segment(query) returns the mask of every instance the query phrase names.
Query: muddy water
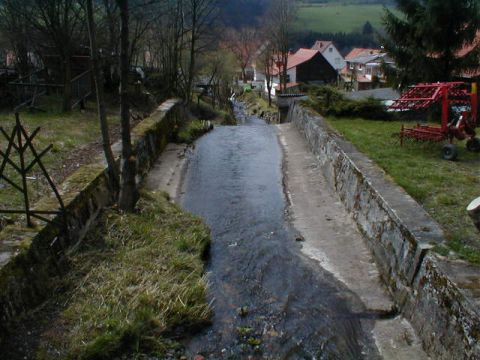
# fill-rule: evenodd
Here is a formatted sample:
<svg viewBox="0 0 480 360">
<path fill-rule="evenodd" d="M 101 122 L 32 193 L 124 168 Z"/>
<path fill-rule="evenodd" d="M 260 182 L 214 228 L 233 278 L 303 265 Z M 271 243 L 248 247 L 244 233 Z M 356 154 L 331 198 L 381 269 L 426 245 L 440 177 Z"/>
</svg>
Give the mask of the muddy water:
<svg viewBox="0 0 480 360">
<path fill-rule="evenodd" d="M 240 103 L 235 108 L 240 125 L 233 127 L 218 127 L 198 142 L 189 164 L 184 184 L 183 207 L 204 218 L 212 230 L 211 258 L 208 267 L 209 295 L 215 313 L 212 326 L 186 343 L 190 355 L 201 354 L 210 359 L 244 359 L 251 356 L 255 359 L 374 359 L 379 357 L 369 333 L 374 323 L 356 316 L 365 310 L 359 299 L 315 262 L 304 257 L 300 251 L 301 243 L 296 241 L 297 233 L 288 223 L 286 199 L 284 195 L 282 169 L 282 152 L 277 139 L 276 128 L 265 124 L 260 118 L 246 116 Z"/>
</svg>

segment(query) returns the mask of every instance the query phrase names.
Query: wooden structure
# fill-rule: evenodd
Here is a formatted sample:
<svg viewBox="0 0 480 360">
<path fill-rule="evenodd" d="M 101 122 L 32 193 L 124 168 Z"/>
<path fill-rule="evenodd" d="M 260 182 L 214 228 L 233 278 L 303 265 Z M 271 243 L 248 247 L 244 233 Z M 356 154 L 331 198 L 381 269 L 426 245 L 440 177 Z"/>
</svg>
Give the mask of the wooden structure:
<svg viewBox="0 0 480 360">
<path fill-rule="evenodd" d="M 37 99 L 41 96 L 55 94 L 61 96 L 65 91 L 65 84 L 63 80 L 63 75 L 59 69 L 62 69 L 62 65 L 58 56 L 51 55 L 51 56 L 46 55 L 41 58 L 43 58 L 44 68 L 37 70 L 26 76 L 20 78 L 9 83 L 11 93 L 15 96 L 16 103 L 15 112 L 25 106 L 34 107 Z M 71 58 L 72 72 L 73 75 L 69 85 L 71 90 L 72 98 L 71 106 L 74 107 L 78 105 L 82 105 L 85 100 L 93 91 L 93 82 L 89 56 L 75 56 Z"/>
<path fill-rule="evenodd" d="M 0 149 L 0 156 L 1 160 L 0 167 L 0 178 L 22 194 L 24 201 L 24 209 L 0 209 L 0 213 L 7 214 L 26 214 L 27 226 L 33 226 L 32 217 L 47 222 L 51 222 L 46 216 L 51 215 L 63 214 L 65 219 L 65 209 L 63 201 L 55 185 L 42 162 L 42 157 L 51 150 L 53 146 L 51 145 L 39 153 L 37 151 L 33 145 L 33 140 L 40 130 L 38 127 L 30 136 L 21 124 L 19 114 L 16 112 L 16 123 L 10 135 L 0 126 L 0 131 L 8 142 L 5 152 Z M 55 195 L 59 205 L 59 210 L 51 211 L 43 211 L 31 209 L 29 196 L 28 183 L 28 174 L 35 166 L 39 167 Z M 7 165 L 11 168 L 20 176 L 21 184 L 18 184 L 6 174 Z M 29 157 L 34 159 L 29 161 Z M 29 151 L 30 157 L 27 156 Z"/>
<path fill-rule="evenodd" d="M 9 84 L 10 82 L 15 80 L 17 76 L 17 73 L 15 69 L 6 67 L 4 68 L 0 68 L 0 106 L 5 106 L 8 102 L 12 100 L 11 95 L 9 89 Z"/>
</svg>

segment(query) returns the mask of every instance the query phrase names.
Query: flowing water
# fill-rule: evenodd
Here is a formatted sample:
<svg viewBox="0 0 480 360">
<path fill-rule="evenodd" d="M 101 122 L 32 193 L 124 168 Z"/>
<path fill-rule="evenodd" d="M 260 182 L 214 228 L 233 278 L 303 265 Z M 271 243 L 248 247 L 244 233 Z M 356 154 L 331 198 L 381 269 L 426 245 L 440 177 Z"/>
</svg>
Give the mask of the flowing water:
<svg viewBox="0 0 480 360">
<path fill-rule="evenodd" d="M 282 168 L 282 150 L 278 142 L 275 126 L 267 125 L 258 117 L 246 116 L 242 104 L 234 104 L 239 126 L 218 127 L 197 142 L 184 180 L 182 206 L 204 219 L 212 230 L 212 244 L 207 276 L 209 284 L 209 295 L 214 310 L 213 325 L 188 341 L 186 346 L 190 355 L 201 354 L 210 359 L 285 359 L 379 359 L 370 333 L 373 323 L 354 314 L 363 313 L 364 307 L 360 300 L 317 263 L 302 255 L 300 249 L 301 243 L 296 241 L 297 233 L 288 222 L 288 205 L 284 194 Z"/>
</svg>

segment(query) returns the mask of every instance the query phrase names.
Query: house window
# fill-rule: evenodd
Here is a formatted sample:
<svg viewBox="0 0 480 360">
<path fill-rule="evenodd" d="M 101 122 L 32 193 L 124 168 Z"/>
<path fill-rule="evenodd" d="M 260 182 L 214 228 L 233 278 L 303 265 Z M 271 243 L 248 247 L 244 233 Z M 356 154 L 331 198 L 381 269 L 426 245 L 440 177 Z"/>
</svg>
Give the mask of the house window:
<svg viewBox="0 0 480 360">
<path fill-rule="evenodd" d="M 354 64 L 352 63 L 349 64 L 350 70 L 354 70 Z"/>
<path fill-rule="evenodd" d="M 360 63 L 358 66 L 358 70 L 361 71 L 362 71 L 362 66 Z"/>
<path fill-rule="evenodd" d="M 331 46 L 329 49 L 329 52 L 333 52 L 333 48 Z"/>
<path fill-rule="evenodd" d="M 290 76 L 288 73 L 286 76 L 286 81 L 284 82 L 289 83 L 290 81 Z M 283 75 L 282 76 L 281 74 L 280 79 L 283 79 Z"/>
<path fill-rule="evenodd" d="M 367 67 L 366 70 L 366 74 L 368 75 L 372 75 L 372 69 L 369 67 Z"/>
</svg>

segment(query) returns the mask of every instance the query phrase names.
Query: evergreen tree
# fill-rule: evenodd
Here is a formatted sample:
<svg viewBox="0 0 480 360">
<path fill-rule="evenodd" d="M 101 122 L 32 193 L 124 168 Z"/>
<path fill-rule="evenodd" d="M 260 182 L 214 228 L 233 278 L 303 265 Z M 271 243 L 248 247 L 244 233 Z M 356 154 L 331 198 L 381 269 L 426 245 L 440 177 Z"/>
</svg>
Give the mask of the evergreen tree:
<svg viewBox="0 0 480 360">
<path fill-rule="evenodd" d="M 369 21 L 367 21 L 364 25 L 362 30 L 362 34 L 365 35 L 371 35 L 375 32 L 374 31 L 373 27 Z"/>
<path fill-rule="evenodd" d="M 397 7 L 402 15 L 397 16 L 387 8 L 383 19 L 387 35 L 382 40 L 384 46 L 397 63 L 397 83 L 402 87 L 421 81 L 449 81 L 460 71 L 469 67 L 472 60 L 478 62 L 477 52 L 473 52 L 465 57 L 459 57 L 457 52 L 465 46 L 473 43 L 480 24 L 479 0 L 397 0 Z"/>
</svg>

